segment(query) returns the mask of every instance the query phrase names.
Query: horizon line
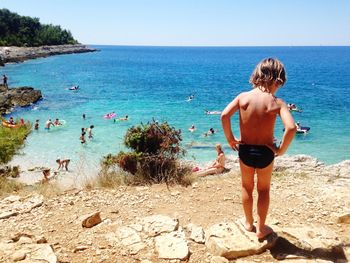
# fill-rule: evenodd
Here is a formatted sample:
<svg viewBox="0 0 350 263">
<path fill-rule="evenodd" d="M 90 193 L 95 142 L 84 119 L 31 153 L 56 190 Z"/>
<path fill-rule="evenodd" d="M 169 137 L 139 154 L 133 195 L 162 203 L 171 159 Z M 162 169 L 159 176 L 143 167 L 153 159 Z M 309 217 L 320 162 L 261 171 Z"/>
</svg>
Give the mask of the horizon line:
<svg viewBox="0 0 350 263">
<path fill-rule="evenodd" d="M 157 45 L 139 44 L 141 45 L 135 44 L 84 44 L 82 45 L 93 46 L 109 46 L 130 47 L 181 47 L 188 47 L 199 48 L 203 47 L 211 48 L 215 48 L 246 47 L 350 47 L 350 44 L 346 45 L 245 45 L 247 46 L 241 45 Z"/>
</svg>

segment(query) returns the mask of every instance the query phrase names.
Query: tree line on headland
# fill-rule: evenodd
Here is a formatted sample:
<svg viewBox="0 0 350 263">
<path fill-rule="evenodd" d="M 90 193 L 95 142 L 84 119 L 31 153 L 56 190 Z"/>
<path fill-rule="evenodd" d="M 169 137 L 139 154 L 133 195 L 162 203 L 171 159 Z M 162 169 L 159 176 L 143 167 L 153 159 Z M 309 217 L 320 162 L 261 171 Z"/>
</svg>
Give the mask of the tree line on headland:
<svg viewBox="0 0 350 263">
<path fill-rule="evenodd" d="M 0 46 L 28 46 L 33 47 L 47 45 L 77 44 L 79 42 L 74 39 L 70 31 L 63 29 L 59 26 L 54 25 L 50 24 L 42 24 L 39 22 L 39 18 L 34 18 L 27 16 L 21 16 L 6 9 L 0 9 Z"/>
</svg>

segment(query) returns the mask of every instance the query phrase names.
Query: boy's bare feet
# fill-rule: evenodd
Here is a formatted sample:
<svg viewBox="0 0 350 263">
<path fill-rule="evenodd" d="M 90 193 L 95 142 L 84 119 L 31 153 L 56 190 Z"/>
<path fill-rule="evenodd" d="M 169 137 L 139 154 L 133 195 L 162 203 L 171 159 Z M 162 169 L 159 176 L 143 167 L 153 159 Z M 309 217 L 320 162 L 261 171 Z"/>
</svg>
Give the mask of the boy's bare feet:
<svg viewBox="0 0 350 263">
<path fill-rule="evenodd" d="M 254 233 L 256 232 L 256 228 L 254 224 L 251 224 L 249 223 L 244 219 L 243 218 L 239 220 L 240 223 L 245 230 L 249 232 L 254 232 Z"/>
<path fill-rule="evenodd" d="M 266 225 L 264 225 L 262 229 L 257 229 L 256 235 L 257 235 L 259 241 L 263 241 L 266 237 L 273 233 L 274 233 L 273 229 L 270 227 Z"/>
<path fill-rule="evenodd" d="M 246 221 L 243 225 L 246 231 L 251 232 L 256 232 L 256 226 L 255 228 L 254 224 L 248 224 Z"/>
</svg>

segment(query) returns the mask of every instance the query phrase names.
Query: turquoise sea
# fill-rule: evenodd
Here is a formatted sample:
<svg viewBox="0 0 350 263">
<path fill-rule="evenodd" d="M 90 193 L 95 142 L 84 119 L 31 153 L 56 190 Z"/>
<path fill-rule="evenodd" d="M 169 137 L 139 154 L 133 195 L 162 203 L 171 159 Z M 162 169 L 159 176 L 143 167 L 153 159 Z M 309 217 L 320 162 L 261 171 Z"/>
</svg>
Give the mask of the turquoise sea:
<svg viewBox="0 0 350 263">
<path fill-rule="evenodd" d="M 308 135 L 297 135 L 287 154 L 305 154 L 314 156 L 329 165 L 350 158 L 350 47 L 142 47 L 120 46 L 93 46 L 101 52 L 56 56 L 28 61 L 18 64 L 9 64 L 2 68 L 0 73 L 8 75 L 10 86 L 32 86 L 42 91 L 44 99 L 35 105 L 15 110 L 12 116 L 32 121 L 40 119 L 40 129 L 31 133 L 22 152 L 15 158 L 14 163 L 56 167 L 55 160 L 59 157 L 71 158 L 74 169 L 97 169 L 102 156 L 108 153 L 115 153 L 124 148 L 122 142 L 123 136 L 128 128 L 141 122 L 146 123 L 153 118 L 159 121 L 166 121 L 177 128 L 182 130 L 183 144 L 188 150 L 186 159 L 201 163 L 214 159 L 216 154 L 213 146 L 218 142 L 226 145 L 220 122 L 219 115 L 205 115 L 204 110 L 220 111 L 240 92 L 251 89 L 248 79 L 256 64 L 265 57 L 277 57 L 284 63 L 288 77 L 286 85 L 278 91 L 277 96 L 303 109 L 303 113 L 293 113 L 294 118 L 304 126 L 312 127 Z M 81 145 L 79 139 L 81 128 L 95 125 L 93 140 L 87 140 L 87 145 Z M 48 119 L 62 118 L 68 123 L 63 127 L 48 131 L 44 130 L 44 123 Z M 129 115 L 130 121 L 114 123 L 102 117 L 105 113 L 116 111 L 118 117 Z M 215 135 L 207 137 L 202 135 L 212 127 L 218 131 Z M 280 138 L 282 134 L 282 124 L 278 122 L 276 128 L 276 137 Z M 238 120 L 236 115 L 233 121 L 233 130 L 238 135 Z M 193 124 L 198 128 L 194 133 L 189 133 L 188 128 Z M 67 89 L 75 84 L 81 88 L 76 92 Z M 186 101 L 190 94 L 195 94 L 192 101 Z M 226 153 L 235 154 L 227 146 Z M 87 117 L 85 121 L 81 116 L 84 112 Z"/>
</svg>

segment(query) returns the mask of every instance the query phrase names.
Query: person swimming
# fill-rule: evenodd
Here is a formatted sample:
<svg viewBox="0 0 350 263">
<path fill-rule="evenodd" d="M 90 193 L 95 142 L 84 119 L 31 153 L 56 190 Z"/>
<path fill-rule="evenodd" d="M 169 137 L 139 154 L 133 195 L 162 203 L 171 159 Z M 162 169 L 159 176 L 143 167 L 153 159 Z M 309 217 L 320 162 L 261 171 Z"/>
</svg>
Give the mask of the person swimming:
<svg viewBox="0 0 350 263">
<path fill-rule="evenodd" d="M 54 123 L 50 120 L 52 119 L 48 119 L 45 124 L 45 129 L 50 129 L 51 126 L 54 126 Z"/>
<path fill-rule="evenodd" d="M 209 132 L 204 133 L 204 136 L 207 137 L 207 136 L 215 134 L 215 130 L 211 127 L 208 131 Z"/>
<path fill-rule="evenodd" d="M 34 126 L 34 130 L 38 130 L 39 128 L 39 120 L 38 118 L 35 122 Z"/>
<path fill-rule="evenodd" d="M 72 87 L 68 89 L 71 90 L 75 91 L 79 89 L 79 85 L 75 86 L 72 86 Z"/>
<path fill-rule="evenodd" d="M 59 126 L 63 124 L 58 120 L 60 119 L 56 118 L 53 124 L 56 126 Z"/>
<path fill-rule="evenodd" d="M 190 132 L 194 132 L 196 129 L 195 125 L 193 125 L 188 129 Z"/>
</svg>

